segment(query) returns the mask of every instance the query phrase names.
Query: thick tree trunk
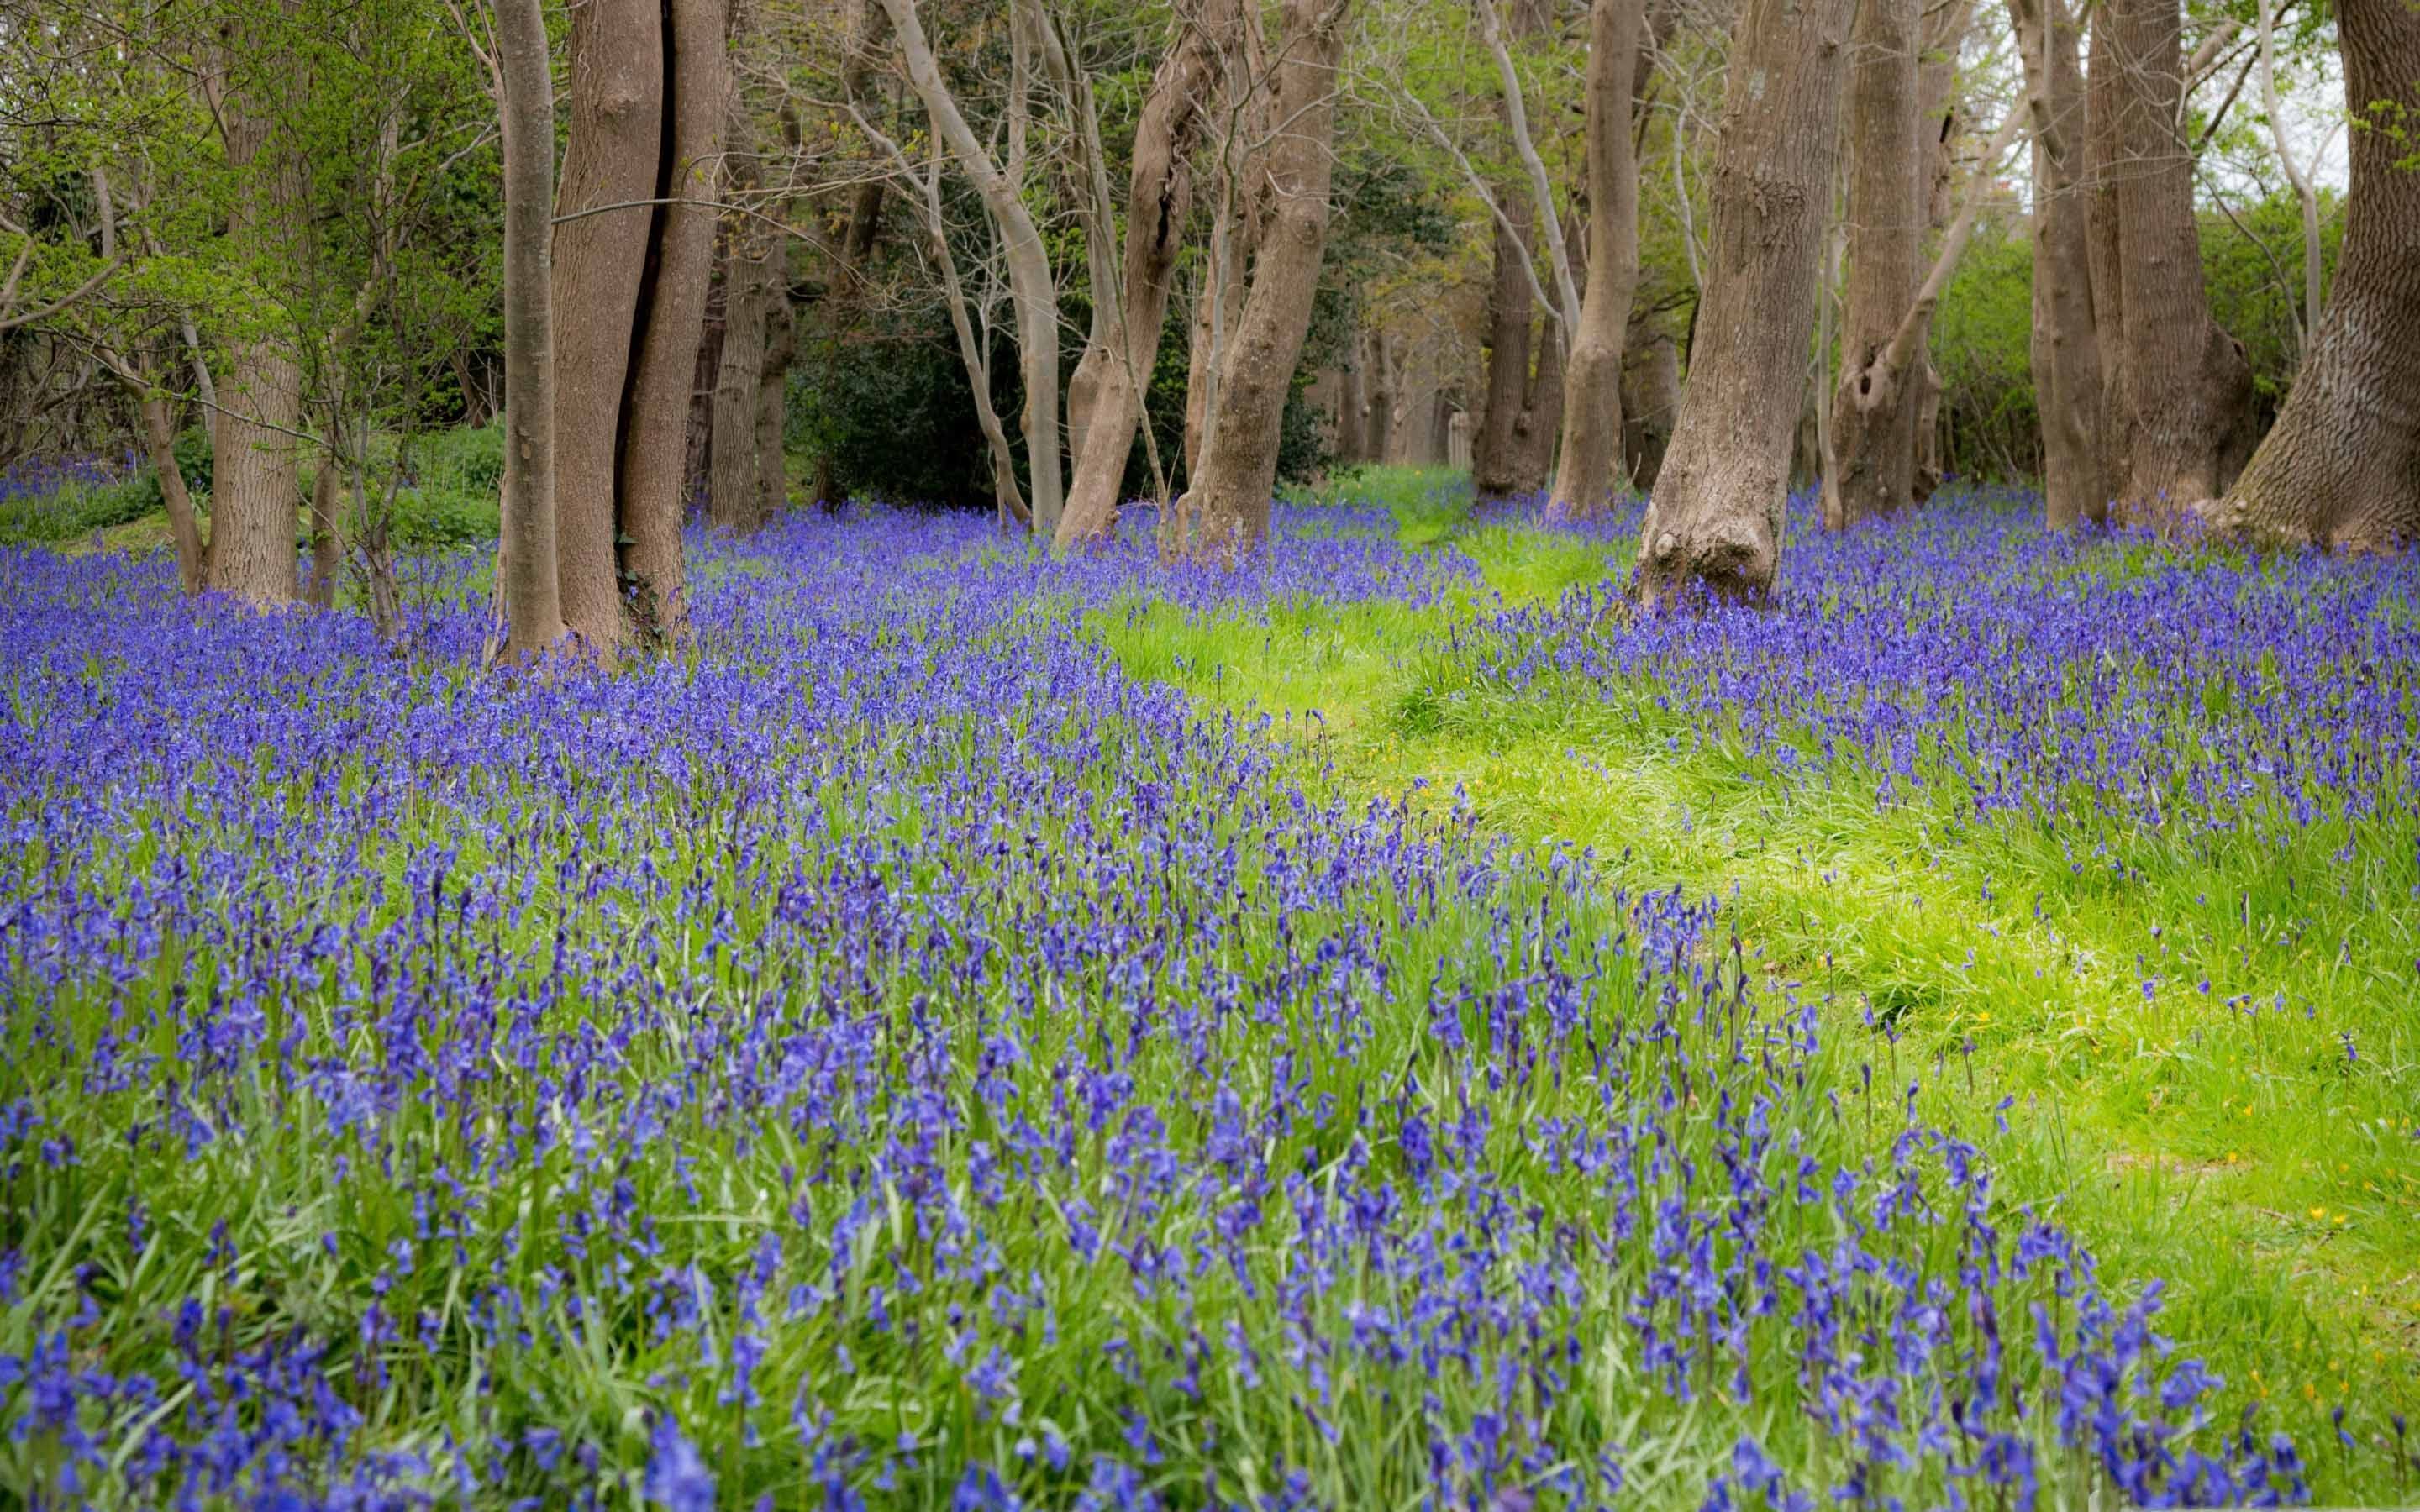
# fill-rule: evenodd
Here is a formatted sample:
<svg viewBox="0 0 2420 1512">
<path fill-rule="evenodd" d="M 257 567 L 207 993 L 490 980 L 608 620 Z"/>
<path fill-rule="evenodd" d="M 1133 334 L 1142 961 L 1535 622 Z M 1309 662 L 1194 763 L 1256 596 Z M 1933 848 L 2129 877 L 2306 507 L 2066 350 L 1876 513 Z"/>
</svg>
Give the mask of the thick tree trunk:
<svg viewBox="0 0 2420 1512">
<path fill-rule="evenodd" d="M 664 41 L 661 11 L 654 0 L 589 0 L 570 11 L 570 132 L 563 165 L 559 215 L 552 247 L 558 562 L 563 616 L 592 655 L 609 661 L 619 656 L 625 627 L 617 548 L 620 457 L 640 298 L 647 266 L 664 135 Z"/>
<path fill-rule="evenodd" d="M 664 121 L 668 147 L 659 164 L 654 208 L 648 262 L 634 319 L 632 368 L 624 403 L 615 504 L 623 545 L 618 563 L 640 629 L 652 641 L 676 640 L 687 633 L 688 610 L 682 532 L 686 501 L 686 424 L 712 270 L 720 160 L 729 96 L 725 0 L 666 0 Z"/>
<path fill-rule="evenodd" d="M 1913 501 L 1917 387 L 1902 373 L 1875 370 L 1913 301 L 1922 275 L 1921 253 L 1929 208 L 1931 157 L 1919 139 L 1923 120 L 1918 91 L 1920 5 L 1917 0 L 1864 0 L 1857 12 L 1849 98 L 1847 216 L 1849 277 L 1840 341 L 1841 378 L 1831 402 L 1831 454 L 1824 479 L 1823 516 L 1827 528 L 1838 529 L 1897 513 Z"/>
<path fill-rule="evenodd" d="M 341 522 L 343 471 L 334 449 L 322 449 L 315 474 L 310 504 L 311 569 L 306 587 L 305 600 L 315 609 L 333 609 L 343 555 Z"/>
<path fill-rule="evenodd" d="M 1113 338 L 1123 345 L 1101 367 L 1090 421 L 1078 444 L 1073 483 L 1055 543 L 1061 548 L 1113 534 L 1120 493 L 1137 424 L 1144 420 L 1144 398 L 1157 357 L 1172 281 L 1192 199 L 1191 159 L 1202 132 L 1209 92 L 1222 54 L 1233 49 L 1238 19 L 1233 0 L 1178 6 L 1175 20 L 1178 35 L 1156 69 L 1137 126 L 1131 165 L 1126 235 L 1122 253 L 1122 309 Z"/>
<path fill-rule="evenodd" d="M 1543 320 L 1534 338 L 1534 369 L 1523 394 L 1523 409 L 1516 427 L 1523 494 L 1544 491 L 1551 479 L 1561 425 L 1567 371 L 1566 355 L 1561 330 L 1555 321 Z M 1449 419 L 1455 410 L 1449 400 L 1442 410 Z"/>
<path fill-rule="evenodd" d="M 1394 358 L 1393 338 L 1375 331 L 1365 333 L 1367 389 L 1365 444 L 1367 461 L 1384 466 L 1395 461 L 1394 413 L 1400 395 L 1400 368 Z"/>
<path fill-rule="evenodd" d="M 1642 346 L 1626 353 L 1622 375 L 1623 445 L 1632 486 L 1644 494 L 1655 486 L 1682 401 L 1682 386 L 1677 345 L 1670 336 L 1658 333 Z"/>
<path fill-rule="evenodd" d="M 788 484 L 785 448 L 787 380 L 796 349 L 796 322 L 785 292 L 778 289 L 768 312 L 765 362 L 759 383 L 755 423 L 755 453 L 760 474 L 758 497 L 768 518 L 784 511 L 788 503 Z"/>
<path fill-rule="evenodd" d="M 2321 545 L 2344 551 L 2389 550 L 2420 543 L 2420 176 L 2402 161 L 2410 145 L 2387 124 L 2420 114 L 2420 14 L 2400 0 L 2342 0 L 2336 10 L 2349 107 L 2361 125 L 2350 134 L 2350 192 L 2341 260 L 2327 306 L 2276 424 L 2227 496 L 2206 511 L 2221 529 L 2258 538 Z"/>
<path fill-rule="evenodd" d="M 497 0 L 497 33 L 503 85 L 504 377 L 506 426 L 498 587 L 505 622 L 502 659 L 521 663 L 546 655 L 566 634 L 558 579 L 555 484 L 555 408 L 551 260 L 554 133 L 551 67 L 541 0 Z"/>
<path fill-rule="evenodd" d="M 760 231 L 735 235 L 726 271 L 725 323 L 714 404 L 715 444 L 710 464 L 708 518 L 716 528 L 750 534 L 767 523 L 771 507 L 764 493 L 765 465 L 760 455 L 757 419 L 765 376 L 776 283 L 771 265 L 775 253 Z"/>
<path fill-rule="evenodd" d="M 296 529 L 300 502 L 297 442 L 301 415 L 301 374 L 287 332 L 257 328 L 229 343 L 227 379 L 219 386 L 222 408 L 213 415 L 213 532 L 208 569 L 209 588 L 264 607 L 291 604 L 300 594 Z M 246 101 L 231 95 L 225 112 L 225 161 L 237 173 L 240 193 L 229 221 L 230 240 L 249 255 L 273 264 L 294 256 L 302 192 L 302 166 L 291 143 L 274 140 L 274 128 Z"/>
<path fill-rule="evenodd" d="M 1349 346 L 1340 372 L 1337 427 L 1335 448 L 1338 464 L 1350 467 L 1365 460 L 1368 403 L 1360 358 L 1361 341 L 1357 333 Z"/>
<path fill-rule="evenodd" d="M 2096 472 L 2105 494 L 2112 497 L 2124 483 L 2132 442 L 2131 374 L 2124 333 L 2124 284 L 2121 269 L 2118 185 L 2126 169 L 2121 162 L 2119 60 L 2110 7 L 2097 2 L 2091 25 L 2090 69 L 2086 83 L 2086 178 L 2083 188 L 2087 257 L 2102 380 L 2102 406 L 2098 429 L 2101 448 Z"/>
<path fill-rule="evenodd" d="M 2054 530 L 2105 518 L 2109 491 L 2102 467 L 2102 380 L 2092 278 L 2088 202 L 2083 169 L 2087 125 L 2076 23 L 2065 0 L 2013 0 L 2012 10 L 2027 76 L 2028 104 L 2035 125 L 2031 365 L 2043 447 L 2045 519 Z"/>
<path fill-rule="evenodd" d="M 1486 379 L 1480 422 L 1472 444 L 1473 486 L 1482 498 L 1512 494 L 1535 485 L 1522 476 L 1521 419 L 1531 372 L 1531 341 L 1534 307 L 1528 268 L 1532 255 L 1528 241 L 1533 221 L 1526 193 L 1501 193 L 1502 215 L 1513 224 L 1510 230 L 1500 220 L 1495 224 L 1487 347 Z"/>
<path fill-rule="evenodd" d="M 2180 135 L 2182 72 L 2180 0 L 2105 0 L 2117 63 L 2118 167 L 2117 204 L 2125 402 L 2129 410 L 2128 452 L 2118 497 L 2130 507 L 2159 513 L 2219 495 L 2228 487 L 2250 451 L 2256 421 L 2250 370 L 2242 348 L 2211 317 L 2204 285 L 2194 202 L 2192 149 Z"/>
<path fill-rule="evenodd" d="M 1581 512 L 1605 507 L 1621 488 L 1624 471 L 1623 346 L 1638 274 L 1637 217 L 1638 181 L 1632 119 L 1644 8 L 1640 0 L 1592 0 L 1586 96 L 1590 228 L 1586 288 L 1565 379 L 1561 445 L 1548 507 L 1555 512 Z"/>
<path fill-rule="evenodd" d="M 1772 590 L 1778 565 L 1792 440 L 1804 393 L 1816 292 L 1816 265 L 1838 137 L 1839 86 L 1853 0 L 1745 0 L 1735 26 L 1715 167 L 1708 277 L 1681 413 L 1642 530 L 1634 586 L 1651 607 L 1699 587 L 1732 599 L 1759 598 Z"/>
<path fill-rule="evenodd" d="M 1335 98 L 1349 0 L 1285 0 L 1285 42 L 1276 69 L 1274 134 L 1265 164 L 1275 207 L 1260 243 L 1251 283 L 1232 345 L 1219 364 L 1220 417 L 1204 445 L 1201 468 L 1172 509 L 1165 551 L 1195 560 L 1234 562 L 1256 547 L 1267 531 L 1283 407 L 1308 329 L 1328 227 Z"/>
</svg>

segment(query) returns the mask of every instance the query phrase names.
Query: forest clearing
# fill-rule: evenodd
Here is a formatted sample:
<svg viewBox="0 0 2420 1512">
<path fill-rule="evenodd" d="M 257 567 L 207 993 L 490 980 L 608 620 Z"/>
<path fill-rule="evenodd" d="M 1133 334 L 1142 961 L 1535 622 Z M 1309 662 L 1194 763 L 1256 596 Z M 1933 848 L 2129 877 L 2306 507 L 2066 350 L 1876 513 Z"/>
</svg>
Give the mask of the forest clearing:
<svg viewBox="0 0 2420 1512">
<path fill-rule="evenodd" d="M 2420 1504 L 2420 11 L 2401 0 L 1182 0 L 1122 9 L 1068 0 L 0 0 L 0 1504 L 42 1507 L 1758 1510 Z"/>
</svg>

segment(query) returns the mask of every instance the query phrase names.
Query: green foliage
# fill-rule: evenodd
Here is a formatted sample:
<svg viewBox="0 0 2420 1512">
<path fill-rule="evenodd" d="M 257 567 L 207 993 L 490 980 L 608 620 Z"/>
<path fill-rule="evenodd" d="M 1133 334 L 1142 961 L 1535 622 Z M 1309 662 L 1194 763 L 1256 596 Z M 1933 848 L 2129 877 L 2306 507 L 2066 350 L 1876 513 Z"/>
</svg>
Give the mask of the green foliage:
<svg viewBox="0 0 2420 1512">
<path fill-rule="evenodd" d="M 2299 360 L 2298 316 L 2302 298 L 2304 240 L 2299 203 L 2288 193 L 2237 209 L 2235 217 L 2210 211 L 2201 216 L 2200 239 L 2205 281 L 2213 315 L 2220 326 L 2243 343 L 2264 410 L 2272 415 L 2290 385 Z M 2326 277 L 2332 282 L 2341 246 L 2344 224 L 2342 198 L 2333 191 L 2321 191 L 2321 262 Z"/>
<path fill-rule="evenodd" d="M 141 518 L 159 508 L 160 495 L 156 478 L 148 472 L 111 482 L 70 481 L 50 494 L 0 495 L 0 547 L 65 542 Z"/>
<path fill-rule="evenodd" d="M 2006 479 L 2035 475 L 2040 466 L 2039 419 L 2030 369 L 2031 294 L 2031 247 L 2021 226 L 1994 236 L 1987 226 L 1970 242 L 1935 315 L 1931 334 L 1931 355 L 1943 387 L 1941 412 L 1945 471 L 1956 476 Z"/>
</svg>

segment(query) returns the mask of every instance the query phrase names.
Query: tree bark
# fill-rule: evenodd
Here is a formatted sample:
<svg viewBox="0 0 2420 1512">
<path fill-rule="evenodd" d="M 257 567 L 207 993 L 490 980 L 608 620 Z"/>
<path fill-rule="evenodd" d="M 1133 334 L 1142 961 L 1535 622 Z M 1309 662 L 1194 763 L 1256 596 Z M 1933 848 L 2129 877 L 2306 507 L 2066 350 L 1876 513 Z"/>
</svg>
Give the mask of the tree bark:
<svg viewBox="0 0 2420 1512">
<path fill-rule="evenodd" d="M 2204 285 L 2193 194 L 2193 158 L 2180 133 L 2182 77 L 2180 0 L 2105 0 L 2117 65 L 2118 177 L 2116 192 L 2124 378 L 2120 393 L 2128 410 L 2127 455 L 2118 496 L 2129 507 L 2154 512 L 2189 505 L 2226 491 L 2249 454 L 2255 423 L 2251 372 L 2241 347 L 2214 323 Z"/>
<path fill-rule="evenodd" d="M 2076 23 L 2065 0 L 2012 0 L 2011 10 L 2027 77 L 2028 107 L 2034 121 L 2033 168 L 2035 197 L 2030 358 L 2043 447 L 2045 521 L 2053 530 L 2105 519 L 2109 489 L 2102 466 L 2102 379 L 2095 305 L 2085 163 L 2086 104 Z"/>
<path fill-rule="evenodd" d="M 497 36 L 503 91 L 503 156 L 505 206 L 504 288 L 506 441 L 504 469 L 498 587 L 505 623 L 500 656 L 508 662 L 526 662 L 545 656 L 566 634 L 559 586 L 555 485 L 555 420 L 551 271 L 554 127 L 551 67 L 541 0 L 497 0 Z"/>
<path fill-rule="evenodd" d="M 759 383 L 755 423 L 755 452 L 760 476 L 757 497 L 768 519 L 782 513 L 788 505 L 788 483 L 785 450 L 787 379 L 796 350 L 796 321 L 786 292 L 778 289 L 768 312 L 765 362 Z"/>
<path fill-rule="evenodd" d="M 560 215 L 552 248 L 557 420 L 556 458 L 558 556 L 562 613 L 590 654 L 609 662 L 619 656 L 625 626 L 617 546 L 620 456 L 640 297 L 646 271 L 664 131 L 664 43 L 661 13 L 656 0 L 588 0 L 570 11 L 570 129 L 560 185 Z"/>
<path fill-rule="evenodd" d="M 1536 486 L 1536 480 L 1522 477 L 1520 424 L 1530 376 L 1533 303 L 1528 268 L 1532 255 L 1528 241 L 1534 219 L 1526 194 L 1501 194 L 1502 218 L 1495 223 L 1484 397 L 1478 428 L 1473 440 L 1473 486 L 1481 497 L 1503 497 Z"/>
<path fill-rule="evenodd" d="M 2094 0 L 2089 72 L 2086 78 L 2086 171 L 2084 190 L 2086 248 L 2102 380 L 2099 462 L 2094 471 L 2110 500 L 2124 482 L 2132 435 L 2131 374 L 2124 333 L 2124 286 L 2119 248 L 2118 186 L 2121 175 L 2119 63 L 2110 8 Z"/>
<path fill-rule="evenodd" d="M 1361 361 L 1362 339 L 1357 332 L 1348 346 L 1340 373 L 1338 412 L 1335 450 L 1338 463 L 1350 467 L 1365 460 L 1368 404 Z"/>
<path fill-rule="evenodd" d="M 2349 108 L 2357 120 L 2350 145 L 2350 186 L 2345 238 L 2334 290 L 2277 422 L 2228 495 L 2207 511 L 2219 529 L 2257 538 L 2318 545 L 2350 552 L 2396 549 L 2420 542 L 2420 177 L 2402 161 L 2410 147 L 2397 125 L 2420 111 L 2420 14 L 2399 0 L 2342 0 L 2336 10 Z"/>
<path fill-rule="evenodd" d="M 1394 341 L 1388 334 L 1373 331 L 1365 333 L 1367 393 L 1366 456 L 1369 461 L 1381 466 L 1395 462 L 1394 412 L 1400 394 L 1400 369 L 1394 355 Z"/>
<path fill-rule="evenodd" d="M 760 232 L 736 234 L 726 270 L 725 325 L 714 404 L 714 445 L 710 461 L 708 518 L 716 528 L 751 534 L 766 523 L 771 509 L 762 487 L 767 470 L 759 454 L 758 409 L 765 376 L 775 291 L 771 262 L 775 254 Z"/>
<path fill-rule="evenodd" d="M 1801 406 L 1816 291 L 1816 265 L 1838 131 L 1838 92 L 1853 0 L 1745 0 L 1734 31 L 1714 176 L 1708 276 L 1681 414 L 1643 526 L 1633 586 L 1643 603 L 1657 606 L 1697 588 L 1735 600 L 1770 594 L 1778 567 L 1792 439 Z"/>
<path fill-rule="evenodd" d="M 228 343 L 227 373 L 213 423 L 212 540 L 209 562 L 209 587 L 263 607 L 293 604 L 300 593 L 296 528 L 300 495 L 297 448 L 301 417 L 301 373 L 288 332 L 256 325 Z M 302 162 L 256 101 L 231 91 L 224 109 L 225 159 L 240 186 L 229 222 L 230 239 L 249 255 L 273 264 L 294 257 L 303 193 Z"/>
<path fill-rule="evenodd" d="M 1233 50 L 1239 23 L 1233 0 L 1179 5 L 1174 41 L 1160 60 L 1138 122 L 1132 156 L 1125 239 L 1122 252 L 1122 304 L 1112 339 L 1121 346 L 1099 368 L 1092 413 L 1079 444 L 1068 502 L 1053 544 L 1063 548 L 1109 536 L 1115 532 L 1119 494 L 1161 339 L 1172 277 L 1192 200 L 1191 158 L 1202 133 L 1210 90 L 1222 54 Z"/>
<path fill-rule="evenodd" d="M 624 544 L 618 563 L 640 629 L 652 640 L 676 640 L 687 634 L 688 611 L 682 532 L 686 502 L 686 424 L 711 275 L 723 126 L 728 111 L 727 0 L 666 0 L 664 135 L 655 192 L 661 203 L 653 208 L 648 260 L 634 317 L 632 364 L 622 419 L 615 505 Z"/>
<path fill-rule="evenodd" d="M 1639 186 L 1632 124 L 1644 8 L 1640 0 L 1592 0 L 1586 94 L 1586 117 L 1590 220 L 1586 285 L 1565 378 L 1561 447 L 1548 505 L 1556 513 L 1595 510 L 1609 503 L 1621 486 L 1624 469 L 1623 347 L 1638 275 L 1637 214 Z"/>
<path fill-rule="evenodd" d="M 1308 330 L 1328 229 L 1336 87 L 1349 0 L 1285 0 L 1285 46 L 1276 67 L 1274 132 L 1265 165 L 1275 208 L 1261 240 L 1249 295 L 1218 376 L 1222 414 L 1204 445 L 1201 468 L 1171 511 L 1170 536 L 1162 549 L 1189 559 L 1234 563 L 1256 547 L 1267 531 L 1283 407 Z"/>
<path fill-rule="evenodd" d="M 1622 378 L 1623 445 L 1632 486 L 1644 494 L 1656 484 L 1681 403 L 1682 388 L 1677 345 L 1669 335 L 1657 333 L 1642 347 L 1626 351 Z"/>
<path fill-rule="evenodd" d="M 327 609 L 334 606 L 344 550 L 340 517 L 342 507 L 342 466 L 332 445 L 321 450 L 311 493 L 309 522 L 311 548 L 311 568 L 304 599 L 315 609 Z M 334 437 L 335 421 L 332 417 L 328 434 Z"/>
<path fill-rule="evenodd" d="M 147 457 L 159 478 L 164 510 L 169 519 L 178 557 L 180 587 L 189 595 L 200 593 L 205 578 L 207 548 L 190 495 L 174 454 L 175 429 L 166 396 L 147 388 L 138 398 Z"/>
<path fill-rule="evenodd" d="M 1918 393 L 1906 373 L 1878 370 L 1878 363 L 1916 295 L 1930 198 L 1931 155 L 1919 140 L 1923 123 L 1918 89 L 1920 6 L 1917 0 L 1863 0 L 1857 12 L 1848 100 L 1850 169 L 1846 208 L 1849 275 L 1840 344 L 1841 375 L 1831 403 L 1831 453 L 1823 485 L 1823 519 L 1832 530 L 1899 513 L 1912 502 Z"/>
</svg>

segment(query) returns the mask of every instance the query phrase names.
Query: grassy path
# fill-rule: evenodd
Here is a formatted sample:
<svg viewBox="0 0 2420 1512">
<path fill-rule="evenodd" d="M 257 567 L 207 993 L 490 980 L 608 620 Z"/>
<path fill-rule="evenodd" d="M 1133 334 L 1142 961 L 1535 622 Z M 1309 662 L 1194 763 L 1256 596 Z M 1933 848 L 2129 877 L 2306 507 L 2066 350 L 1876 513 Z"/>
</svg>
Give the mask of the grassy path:
<svg viewBox="0 0 2420 1512">
<path fill-rule="evenodd" d="M 1259 711 L 1358 789 L 1449 801 L 1458 790 L 1499 833 L 1589 847 L 1630 882 L 1722 897 L 1744 949 L 1777 987 L 1824 997 L 1835 1026 L 1827 1050 L 1840 1095 L 1879 1105 L 1885 1134 L 1895 1096 L 1920 1079 L 1928 1114 L 1989 1142 L 2009 1199 L 2053 1211 L 2093 1242 L 2111 1280 L 2166 1283 L 2163 1331 L 2229 1381 L 2227 1392 L 2307 1445 L 2325 1499 L 2404 1502 L 2419 1488 L 2395 1421 L 2420 1417 L 2420 918 L 2413 855 L 2330 854 L 2331 839 L 2199 856 L 2153 831 L 2120 835 L 2089 864 L 2020 821 L 1977 821 L 1923 790 L 1882 805 L 1869 777 L 1838 770 L 1827 782 L 1776 784 L 1723 729 L 1686 725 L 1637 690 L 1564 687 L 1511 694 L 1475 680 L 1447 637 L 1497 607 L 1548 602 L 1628 559 L 1630 545 L 1464 520 L 1458 508 L 1412 499 L 1397 505 L 1403 539 L 1467 552 L 1486 588 L 1434 609 L 1305 604 L 1258 619 L 1195 618 L 1164 605 L 1094 621 L 1128 670 L 1233 709 Z"/>
</svg>

